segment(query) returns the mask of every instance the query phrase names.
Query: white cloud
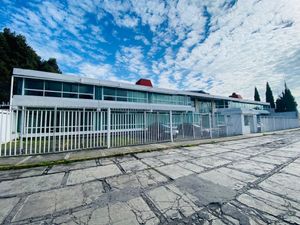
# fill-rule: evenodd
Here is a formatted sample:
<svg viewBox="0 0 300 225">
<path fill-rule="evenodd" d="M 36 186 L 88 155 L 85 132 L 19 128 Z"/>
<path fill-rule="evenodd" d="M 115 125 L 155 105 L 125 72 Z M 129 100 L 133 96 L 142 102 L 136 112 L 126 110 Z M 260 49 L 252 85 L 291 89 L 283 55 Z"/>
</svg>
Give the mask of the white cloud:
<svg viewBox="0 0 300 225">
<path fill-rule="evenodd" d="M 103 80 L 117 80 L 117 78 L 113 72 L 112 66 L 109 64 L 105 64 L 99 65 L 88 63 L 84 63 L 80 65 L 79 66 L 79 72 L 81 76 Z"/>
<path fill-rule="evenodd" d="M 131 78 L 135 79 L 139 77 L 147 77 L 149 74 L 149 72 L 144 59 L 143 51 L 141 47 L 122 47 L 116 54 L 116 59 L 117 65 L 121 67 L 125 67 L 128 70 L 133 73 L 134 77 Z"/>
</svg>

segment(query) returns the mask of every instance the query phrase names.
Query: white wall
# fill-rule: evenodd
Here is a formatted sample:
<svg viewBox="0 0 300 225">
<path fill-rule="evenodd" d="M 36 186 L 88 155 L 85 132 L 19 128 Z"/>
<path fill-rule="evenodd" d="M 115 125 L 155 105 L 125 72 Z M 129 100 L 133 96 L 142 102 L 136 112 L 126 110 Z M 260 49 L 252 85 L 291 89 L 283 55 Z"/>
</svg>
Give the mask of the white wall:
<svg viewBox="0 0 300 225">
<path fill-rule="evenodd" d="M 10 133 L 11 127 L 11 115 L 10 111 L 6 110 L 0 110 L 0 143 L 2 144 L 7 142 L 10 141 L 11 137 Z"/>
</svg>

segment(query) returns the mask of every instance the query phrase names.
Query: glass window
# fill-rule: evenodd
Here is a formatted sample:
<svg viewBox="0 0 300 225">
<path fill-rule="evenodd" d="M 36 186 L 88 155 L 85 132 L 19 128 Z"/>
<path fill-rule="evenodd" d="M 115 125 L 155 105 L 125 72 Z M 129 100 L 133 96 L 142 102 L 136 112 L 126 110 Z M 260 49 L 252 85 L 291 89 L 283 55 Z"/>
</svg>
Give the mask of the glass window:
<svg viewBox="0 0 300 225">
<path fill-rule="evenodd" d="M 79 98 L 84 99 L 93 99 L 93 95 L 81 94 L 79 94 Z"/>
<path fill-rule="evenodd" d="M 250 116 L 244 115 L 244 124 L 245 126 L 249 126 L 250 124 Z"/>
<path fill-rule="evenodd" d="M 66 92 L 78 92 L 78 84 L 72 83 L 63 83 L 63 91 Z"/>
<path fill-rule="evenodd" d="M 78 98 L 78 94 L 67 93 L 63 93 L 63 97 L 68 98 Z"/>
<path fill-rule="evenodd" d="M 115 94 L 119 97 L 127 97 L 127 91 L 123 89 L 118 89 L 116 90 L 117 94 Z"/>
<path fill-rule="evenodd" d="M 25 90 L 25 95 L 41 96 L 43 96 L 43 91 L 37 91 L 29 90 Z"/>
<path fill-rule="evenodd" d="M 102 100 L 102 87 L 95 87 L 95 99 L 100 100 Z"/>
<path fill-rule="evenodd" d="M 60 91 L 62 90 L 62 84 L 61 82 L 51 81 L 45 81 L 45 90 Z"/>
<path fill-rule="evenodd" d="M 104 87 L 103 92 L 104 90 L 104 95 L 115 96 L 115 89 L 114 88 L 110 88 Z"/>
<path fill-rule="evenodd" d="M 89 85 L 85 85 L 81 84 L 79 86 L 79 93 L 82 93 L 93 94 L 93 86 Z"/>
<path fill-rule="evenodd" d="M 15 77 L 14 78 L 14 83 L 13 92 L 14 90 L 13 94 L 16 95 L 22 95 L 23 78 Z"/>
<path fill-rule="evenodd" d="M 30 89 L 38 89 L 43 90 L 44 88 L 44 82 L 43 80 L 33 79 L 26 79 L 25 82 L 25 88 Z"/>
<path fill-rule="evenodd" d="M 61 97 L 61 92 L 47 92 L 46 90 L 45 95 L 45 96 L 54 97 Z"/>
</svg>

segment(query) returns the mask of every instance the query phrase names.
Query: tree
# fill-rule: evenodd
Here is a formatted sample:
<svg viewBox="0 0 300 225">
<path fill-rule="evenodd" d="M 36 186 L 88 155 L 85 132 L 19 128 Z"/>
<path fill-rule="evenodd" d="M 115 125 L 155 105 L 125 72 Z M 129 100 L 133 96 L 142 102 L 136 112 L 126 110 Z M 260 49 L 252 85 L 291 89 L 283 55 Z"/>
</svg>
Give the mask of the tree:
<svg viewBox="0 0 300 225">
<path fill-rule="evenodd" d="M 52 72 L 61 73 L 55 59 L 51 58 L 48 60 L 41 60 L 41 57 L 37 55 L 35 51 L 26 43 L 25 37 L 21 35 L 17 35 L 13 32 L 11 32 L 9 28 L 4 28 L 3 32 L 0 32 L 0 102 L 8 102 L 10 95 L 10 87 L 12 71 L 15 67 L 27 69 L 40 70 L 48 72 Z"/>
<path fill-rule="evenodd" d="M 255 86 L 254 95 L 254 100 L 257 101 L 261 101 L 259 93 L 256 87 Z"/>
<path fill-rule="evenodd" d="M 270 103 L 270 107 L 274 109 L 275 107 L 274 99 L 272 91 L 268 82 L 266 84 L 266 102 L 269 102 Z"/>
<path fill-rule="evenodd" d="M 281 95 L 281 97 L 280 95 L 276 101 L 276 112 L 288 112 L 297 111 L 297 104 L 294 97 L 291 92 L 289 88 L 287 86 L 285 82 L 285 88 Z"/>
</svg>

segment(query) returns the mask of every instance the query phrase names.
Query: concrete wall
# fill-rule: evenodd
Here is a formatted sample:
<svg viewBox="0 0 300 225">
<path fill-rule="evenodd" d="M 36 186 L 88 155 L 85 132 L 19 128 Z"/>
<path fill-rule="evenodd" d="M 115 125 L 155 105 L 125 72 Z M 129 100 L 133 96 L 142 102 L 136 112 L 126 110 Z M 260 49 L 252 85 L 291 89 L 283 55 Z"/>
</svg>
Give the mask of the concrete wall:
<svg viewBox="0 0 300 225">
<path fill-rule="evenodd" d="M 271 116 L 283 117 L 290 118 L 299 118 L 298 112 L 296 111 L 294 112 L 282 112 L 278 113 L 274 112 L 271 113 Z"/>
</svg>

